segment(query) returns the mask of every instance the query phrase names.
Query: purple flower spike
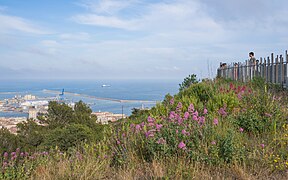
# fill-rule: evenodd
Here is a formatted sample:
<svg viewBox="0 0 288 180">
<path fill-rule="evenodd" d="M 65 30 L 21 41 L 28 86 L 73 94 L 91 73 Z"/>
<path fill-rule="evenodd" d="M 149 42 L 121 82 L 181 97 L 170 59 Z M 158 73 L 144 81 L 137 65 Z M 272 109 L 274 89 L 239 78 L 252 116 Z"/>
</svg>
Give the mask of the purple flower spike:
<svg viewBox="0 0 288 180">
<path fill-rule="evenodd" d="M 188 119 L 190 115 L 189 112 L 185 112 L 184 115 L 184 119 L 187 120 Z"/>
<path fill-rule="evenodd" d="M 194 105 L 191 103 L 188 108 L 188 112 L 190 113 L 194 112 L 195 108 L 194 110 Z"/>
<path fill-rule="evenodd" d="M 182 149 L 186 149 L 186 144 L 182 141 L 178 144 L 178 148 Z"/>
<path fill-rule="evenodd" d="M 176 108 L 176 109 L 178 112 L 181 111 L 181 110 L 183 106 L 181 102 L 179 102 Z"/>
<path fill-rule="evenodd" d="M 203 116 L 199 117 L 199 123 L 200 125 L 204 125 L 205 123 L 205 118 L 206 117 Z"/>
<path fill-rule="evenodd" d="M 164 138 L 160 138 L 159 140 L 158 138 L 157 144 L 166 144 L 166 140 Z"/>
<path fill-rule="evenodd" d="M 136 131 L 140 131 L 142 129 L 140 125 L 138 123 L 135 127 Z"/>
<path fill-rule="evenodd" d="M 3 157 L 4 155 L 4 159 L 7 159 L 9 154 L 6 152 L 5 151 Z"/>
<path fill-rule="evenodd" d="M 164 126 L 161 124 L 156 124 L 156 127 L 157 131 L 161 131 L 159 130 Z"/>
<path fill-rule="evenodd" d="M 209 111 L 205 108 L 203 112 L 203 113 L 205 116 L 208 112 Z"/>
<path fill-rule="evenodd" d="M 153 123 L 154 121 L 154 119 L 153 118 L 149 116 L 147 119 L 148 123 Z"/>
<path fill-rule="evenodd" d="M 173 111 L 171 111 L 169 115 L 169 119 L 171 120 L 175 118 L 176 117 L 176 113 Z"/>
<path fill-rule="evenodd" d="M 214 126 L 215 125 L 218 125 L 218 119 L 216 117 L 213 121 Z"/>
<path fill-rule="evenodd" d="M 4 160 L 2 167 L 4 168 L 8 166 L 8 163 L 5 161 Z"/>
<path fill-rule="evenodd" d="M 170 101 L 170 105 L 173 105 L 174 103 L 174 99 L 173 97 Z"/>
<path fill-rule="evenodd" d="M 180 132 L 184 135 L 189 135 L 191 134 L 184 129 Z"/>
</svg>

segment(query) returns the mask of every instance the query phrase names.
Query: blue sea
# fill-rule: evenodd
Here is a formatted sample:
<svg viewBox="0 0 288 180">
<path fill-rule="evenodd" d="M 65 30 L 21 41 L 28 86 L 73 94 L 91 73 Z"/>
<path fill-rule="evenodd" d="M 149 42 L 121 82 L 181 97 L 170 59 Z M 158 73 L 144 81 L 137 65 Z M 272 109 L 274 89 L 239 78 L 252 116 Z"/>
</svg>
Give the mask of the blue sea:
<svg viewBox="0 0 288 180">
<path fill-rule="evenodd" d="M 84 96 L 76 96 L 69 94 L 65 94 L 64 96 L 67 101 L 74 102 L 81 100 L 88 104 L 94 112 L 105 111 L 116 113 L 123 113 L 127 115 L 131 115 L 131 109 L 143 107 L 150 108 L 155 106 L 156 102 L 161 102 L 168 93 L 172 95 L 176 94 L 178 91 L 180 81 L 174 80 L 0 80 L 0 100 L 14 97 L 16 95 L 20 95 L 31 94 L 40 97 L 56 97 L 58 93 L 48 93 L 44 90 L 62 91 L 63 88 L 67 92 L 77 93 Z M 126 100 L 138 100 L 155 101 L 152 103 L 128 102 L 123 103 L 107 100 L 98 100 L 94 98 L 88 98 L 87 95 L 103 98 L 108 98 Z M 8 113 L 0 112 L 0 117 L 11 117 L 27 116 L 27 114 L 21 113 Z M 110 86 L 102 87 L 104 84 Z"/>
</svg>

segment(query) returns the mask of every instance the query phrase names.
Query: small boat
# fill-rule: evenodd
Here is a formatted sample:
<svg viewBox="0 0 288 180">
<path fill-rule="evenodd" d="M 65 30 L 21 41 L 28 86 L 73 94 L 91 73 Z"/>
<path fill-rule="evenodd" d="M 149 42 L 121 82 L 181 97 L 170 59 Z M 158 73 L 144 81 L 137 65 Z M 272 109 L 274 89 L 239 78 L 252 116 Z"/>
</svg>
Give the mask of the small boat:
<svg viewBox="0 0 288 180">
<path fill-rule="evenodd" d="M 102 87 L 110 87 L 110 85 L 103 84 Z"/>
</svg>

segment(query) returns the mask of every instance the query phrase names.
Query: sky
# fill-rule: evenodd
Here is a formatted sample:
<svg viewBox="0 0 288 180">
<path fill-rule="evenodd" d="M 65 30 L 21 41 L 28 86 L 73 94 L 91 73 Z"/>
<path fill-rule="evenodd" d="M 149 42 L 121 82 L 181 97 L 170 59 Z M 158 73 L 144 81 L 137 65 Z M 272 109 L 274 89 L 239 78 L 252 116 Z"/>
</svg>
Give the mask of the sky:
<svg viewBox="0 0 288 180">
<path fill-rule="evenodd" d="M 220 62 L 241 62 L 246 60 L 250 51 L 255 52 L 256 58 L 269 56 L 271 52 L 282 55 L 288 48 L 288 0 L 282 0 L 132 0 L 0 0 L 0 79 L 183 79 L 190 74 L 195 74 L 200 78 L 214 78 Z"/>
</svg>

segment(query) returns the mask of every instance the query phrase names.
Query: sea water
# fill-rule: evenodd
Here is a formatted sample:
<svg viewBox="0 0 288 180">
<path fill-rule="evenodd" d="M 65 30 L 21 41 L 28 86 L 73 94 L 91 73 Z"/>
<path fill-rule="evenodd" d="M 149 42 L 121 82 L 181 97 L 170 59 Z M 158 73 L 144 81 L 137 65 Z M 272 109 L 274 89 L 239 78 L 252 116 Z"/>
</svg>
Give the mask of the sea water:
<svg viewBox="0 0 288 180">
<path fill-rule="evenodd" d="M 67 92 L 77 93 L 81 96 L 76 96 L 66 93 L 63 98 L 70 102 L 76 102 L 81 100 L 88 104 L 94 112 L 101 112 L 106 111 L 114 113 L 123 113 L 130 116 L 132 108 L 139 108 L 143 107 L 148 108 L 155 106 L 156 102 L 161 102 L 168 93 L 172 95 L 178 93 L 179 81 L 175 80 L 0 80 L 0 100 L 14 97 L 16 95 L 22 95 L 31 94 L 40 97 L 57 97 L 58 93 L 48 93 L 42 90 L 48 90 L 59 91 L 59 94 L 63 89 Z M 107 100 L 99 100 L 87 97 L 87 95 L 102 98 L 109 98 L 123 100 L 134 100 L 155 101 L 151 103 L 131 102 L 119 102 Z M 27 114 L 21 113 L 6 113 L 0 112 L 0 116 L 10 117 L 13 116 L 27 116 Z M 102 87 L 104 84 L 109 86 Z"/>
</svg>

